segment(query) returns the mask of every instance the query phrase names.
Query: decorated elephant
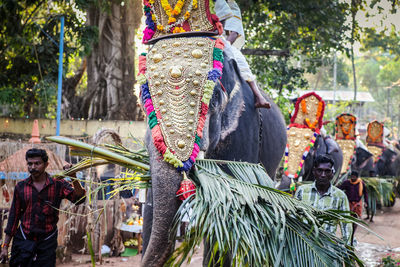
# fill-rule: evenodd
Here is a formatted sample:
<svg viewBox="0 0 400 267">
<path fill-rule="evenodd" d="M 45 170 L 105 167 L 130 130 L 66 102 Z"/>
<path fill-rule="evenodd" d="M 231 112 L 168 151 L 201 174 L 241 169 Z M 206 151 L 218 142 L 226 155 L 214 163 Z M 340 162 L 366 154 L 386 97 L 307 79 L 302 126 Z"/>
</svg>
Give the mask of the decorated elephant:
<svg viewBox="0 0 400 267">
<path fill-rule="evenodd" d="M 396 150 L 396 148 L 393 150 L 385 145 L 384 138 L 384 127 L 383 123 L 377 121 L 373 121 L 368 124 L 367 131 L 367 135 L 366 139 L 368 151 L 373 155 L 357 169 L 361 171 L 361 175 L 366 176 L 372 177 L 376 176 L 381 177 L 396 177 L 400 175 L 400 154 Z"/>
<path fill-rule="evenodd" d="M 335 131 L 336 135 L 335 138 L 339 145 L 343 153 L 344 158 L 341 173 L 341 175 L 345 175 L 351 169 L 359 172 L 363 171 L 369 173 L 374 171 L 367 166 L 373 162 L 372 155 L 368 150 L 368 149 L 358 138 L 356 133 L 357 123 L 357 118 L 352 114 L 344 113 L 337 116 L 335 124 Z M 364 175 L 369 177 L 369 174 Z"/>
<path fill-rule="evenodd" d="M 323 136 L 321 133 L 321 128 L 323 124 L 322 120 L 324 112 L 325 104 L 321 97 L 315 93 L 311 92 L 300 97 L 296 101 L 294 114 L 291 118 L 291 123 L 288 128 L 287 133 L 288 137 L 288 141 L 285 152 L 284 173 L 277 189 L 295 191 L 294 185 L 296 181 L 313 181 L 312 168 L 314 159 L 319 155 L 324 154 L 330 155 L 335 162 L 334 167 L 336 173 L 340 173 L 342 167 L 343 157 L 342 151 L 336 141 L 329 136 Z"/>
<path fill-rule="evenodd" d="M 174 216 L 182 202 L 177 197 L 176 192 L 187 186 L 192 186 L 185 176 L 191 170 L 196 159 L 200 154 L 204 154 L 206 158 L 243 161 L 263 164 L 269 175 L 273 177 L 282 157 L 286 143 L 285 124 L 279 108 L 274 104 L 268 109 L 256 109 L 254 105 L 254 96 L 249 86 L 242 78 L 231 52 L 214 30 L 221 27 L 214 15 L 209 13 L 208 0 L 200 0 L 182 4 L 181 8 L 191 9 L 184 14 L 191 14 L 172 22 L 162 10 L 162 1 L 144 1 L 148 27 L 145 33 L 145 42 L 153 44 L 148 53 L 140 57 L 140 74 L 138 79 L 141 84 L 141 99 L 148 118 L 148 127 L 145 139 L 150 157 L 152 187 L 149 191 L 144 209 L 143 248 L 142 266 L 163 266 L 173 251 L 174 243 L 169 236 Z"/>
</svg>

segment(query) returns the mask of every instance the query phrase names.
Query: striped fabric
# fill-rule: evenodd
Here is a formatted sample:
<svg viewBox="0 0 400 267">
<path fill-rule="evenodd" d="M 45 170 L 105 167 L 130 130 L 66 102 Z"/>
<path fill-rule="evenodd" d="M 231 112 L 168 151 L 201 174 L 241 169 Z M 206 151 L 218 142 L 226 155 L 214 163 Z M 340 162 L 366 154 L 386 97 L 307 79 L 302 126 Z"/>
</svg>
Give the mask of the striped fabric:
<svg viewBox="0 0 400 267">
<path fill-rule="evenodd" d="M 295 195 L 296 198 L 312 206 L 317 209 L 322 211 L 330 209 L 336 210 L 349 211 L 349 203 L 346 194 L 342 191 L 333 185 L 329 188 L 327 192 L 322 195 L 320 195 L 316 188 L 315 183 L 314 183 L 300 186 L 296 192 Z M 350 241 L 352 230 L 352 224 L 345 224 L 341 223 L 341 230 L 343 239 L 347 242 L 351 242 Z M 322 226 L 326 231 L 336 236 L 337 225 L 326 224 Z"/>
</svg>

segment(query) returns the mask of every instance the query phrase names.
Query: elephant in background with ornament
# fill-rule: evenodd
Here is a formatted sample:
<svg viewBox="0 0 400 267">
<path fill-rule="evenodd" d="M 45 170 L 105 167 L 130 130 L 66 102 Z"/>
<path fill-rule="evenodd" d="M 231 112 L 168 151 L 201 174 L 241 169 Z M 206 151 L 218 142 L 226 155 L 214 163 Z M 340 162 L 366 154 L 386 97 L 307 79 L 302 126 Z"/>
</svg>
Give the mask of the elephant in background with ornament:
<svg viewBox="0 0 400 267">
<path fill-rule="evenodd" d="M 268 174 L 273 178 L 284 152 L 286 141 L 286 126 L 279 107 L 274 103 L 270 109 L 254 109 L 254 96 L 247 82 L 242 79 L 237 65 L 234 59 L 224 52 L 223 74 L 220 82 L 215 86 L 210 103 L 201 141 L 201 150 L 205 152 L 205 158 L 240 161 L 244 161 L 252 163 L 261 163 L 265 168 Z M 150 157 L 152 187 L 148 192 L 147 201 L 144 208 L 143 251 L 142 266 L 163 266 L 173 251 L 175 242 L 169 239 L 169 232 L 175 215 L 182 202 L 175 196 L 183 176 L 170 164 L 165 162 L 154 145 L 150 131 L 148 128 L 145 139 Z M 272 99 L 268 99 L 269 103 L 273 103 Z M 264 93 L 264 97 L 268 98 Z"/>
<path fill-rule="evenodd" d="M 329 136 L 324 136 L 320 134 L 317 137 L 313 147 L 311 148 L 304 161 L 304 163 L 300 173 L 299 172 L 299 177 L 302 177 L 301 181 L 314 181 L 314 178 L 312 174 L 313 163 L 315 158 L 320 155 L 326 154 L 331 156 L 334 161 L 335 178 L 340 174 L 342 166 L 343 160 L 343 155 L 342 151 L 336 141 Z M 284 191 L 289 191 L 290 186 L 292 181 L 287 175 L 283 174 L 280 182 L 277 189 Z"/>
</svg>

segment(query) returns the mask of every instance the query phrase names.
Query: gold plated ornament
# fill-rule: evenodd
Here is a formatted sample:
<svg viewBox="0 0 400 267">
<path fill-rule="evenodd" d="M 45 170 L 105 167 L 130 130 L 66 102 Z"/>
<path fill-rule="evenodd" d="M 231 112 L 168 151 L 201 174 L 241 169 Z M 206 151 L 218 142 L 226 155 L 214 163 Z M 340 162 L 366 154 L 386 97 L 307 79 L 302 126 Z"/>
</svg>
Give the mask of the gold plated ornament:
<svg viewBox="0 0 400 267">
<path fill-rule="evenodd" d="M 148 69 L 146 76 L 148 77 L 149 89 L 157 116 L 161 116 L 158 120 L 165 143 L 168 148 L 179 160 L 184 161 L 188 160 L 193 150 L 196 133 L 201 106 L 201 101 L 203 94 L 203 88 L 207 80 L 209 71 L 213 69 L 213 56 L 214 40 L 198 37 L 194 37 L 189 40 L 185 38 L 163 39 L 157 42 L 147 55 L 150 59 L 154 58 L 153 50 L 161 55 L 162 63 L 167 65 L 165 69 L 156 68 L 154 71 L 150 67 L 156 64 L 153 60 L 148 60 Z M 184 50 L 191 51 L 186 53 L 193 56 L 190 60 L 184 58 Z M 190 53 L 197 50 L 195 56 L 202 55 L 201 58 L 197 58 Z M 204 43 L 202 46 L 197 45 L 199 42 Z"/>
</svg>

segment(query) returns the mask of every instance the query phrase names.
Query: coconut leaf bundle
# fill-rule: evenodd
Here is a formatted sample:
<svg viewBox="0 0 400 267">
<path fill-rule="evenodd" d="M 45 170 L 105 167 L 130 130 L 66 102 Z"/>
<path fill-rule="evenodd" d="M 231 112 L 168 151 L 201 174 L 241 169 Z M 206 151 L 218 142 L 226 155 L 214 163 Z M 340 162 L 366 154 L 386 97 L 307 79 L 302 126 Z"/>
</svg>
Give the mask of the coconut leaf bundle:
<svg viewBox="0 0 400 267">
<path fill-rule="evenodd" d="M 348 246 L 343 240 L 320 229 L 322 224 L 327 223 L 349 222 L 364 223 L 345 213 L 338 211 L 319 211 L 304 203 L 293 198 L 288 194 L 270 187 L 249 183 L 248 180 L 265 181 L 266 185 L 273 183 L 261 165 L 237 162 L 227 162 L 208 160 L 197 160 L 196 165 L 196 171 L 190 176 L 197 186 L 196 196 L 186 200 L 176 215 L 174 227 L 171 233 L 172 239 L 184 216 L 189 214 L 190 220 L 184 243 L 177 248 L 168 262 L 169 266 L 179 266 L 186 261 L 191 258 L 196 248 L 204 239 L 211 249 L 209 264 L 222 264 L 227 260 L 232 259 L 232 266 L 311 266 L 331 266 L 339 263 L 343 263 L 348 266 L 354 266 L 356 261 L 362 267 L 362 263 L 356 256 L 352 247 Z M 223 170 L 228 168 L 230 175 Z"/>
<path fill-rule="evenodd" d="M 368 206 L 372 213 L 372 215 L 376 214 L 377 203 L 382 203 L 386 206 L 390 206 L 390 205 L 394 200 L 395 195 L 393 190 L 394 188 L 392 180 L 388 179 L 379 178 L 371 177 L 366 178 L 362 178 L 366 186 L 366 189 L 368 193 Z"/>
</svg>

